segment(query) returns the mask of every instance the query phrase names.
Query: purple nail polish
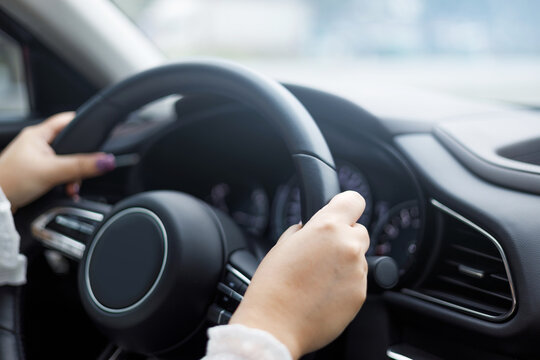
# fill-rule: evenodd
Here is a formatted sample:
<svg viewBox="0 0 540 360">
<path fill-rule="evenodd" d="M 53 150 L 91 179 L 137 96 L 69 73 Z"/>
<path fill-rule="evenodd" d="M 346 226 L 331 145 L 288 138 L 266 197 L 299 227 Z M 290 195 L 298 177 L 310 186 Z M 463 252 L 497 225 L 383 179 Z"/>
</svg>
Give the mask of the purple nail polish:
<svg viewBox="0 0 540 360">
<path fill-rule="evenodd" d="M 116 166 L 115 158 L 114 155 L 110 154 L 106 154 L 98 159 L 96 162 L 96 166 L 99 171 L 105 172 L 113 170 Z"/>
<path fill-rule="evenodd" d="M 80 192 L 80 185 L 78 183 L 74 183 L 72 186 L 72 190 L 74 195 L 78 195 Z"/>
</svg>

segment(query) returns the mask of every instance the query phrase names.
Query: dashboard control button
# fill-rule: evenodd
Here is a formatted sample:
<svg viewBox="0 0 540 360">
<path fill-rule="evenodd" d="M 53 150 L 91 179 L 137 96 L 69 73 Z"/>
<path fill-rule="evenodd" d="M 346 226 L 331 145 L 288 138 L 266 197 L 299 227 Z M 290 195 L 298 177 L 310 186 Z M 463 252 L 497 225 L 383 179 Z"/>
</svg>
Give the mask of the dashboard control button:
<svg viewBox="0 0 540 360">
<path fill-rule="evenodd" d="M 210 306 L 207 316 L 207 319 L 211 322 L 218 325 L 223 325 L 228 324 L 229 321 L 232 316 L 232 313 L 214 304 Z"/>
<path fill-rule="evenodd" d="M 220 295 L 216 301 L 219 306 L 231 312 L 235 311 L 239 304 L 239 302 L 235 300 L 231 297 L 227 295 Z"/>
<path fill-rule="evenodd" d="M 243 299 L 243 296 L 238 293 L 226 285 L 222 283 L 219 283 L 218 286 L 218 290 L 224 294 L 239 302 Z"/>
<path fill-rule="evenodd" d="M 226 285 L 233 290 L 236 291 L 240 292 L 241 287 L 245 284 L 240 279 L 230 272 L 228 272 L 225 278 L 225 285 Z"/>
<path fill-rule="evenodd" d="M 223 310 L 220 314 L 217 324 L 220 325 L 224 325 L 228 324 L 233 314 L 225 310 Z"/>
<path fill-rule="evenodd" d="M 239 290 L 239 293 L 243 296 L 244 296 L 247 290 L 248 286 L 249 285 L 243 284 L 242 284 Z"/>
</svg>

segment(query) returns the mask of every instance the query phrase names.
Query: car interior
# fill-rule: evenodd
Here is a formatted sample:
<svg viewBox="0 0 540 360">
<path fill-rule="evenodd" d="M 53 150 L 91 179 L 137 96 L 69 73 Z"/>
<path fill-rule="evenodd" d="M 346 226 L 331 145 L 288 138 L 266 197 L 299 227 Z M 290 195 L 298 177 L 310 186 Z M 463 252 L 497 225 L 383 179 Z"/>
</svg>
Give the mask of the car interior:
<svg viewBox="0 0 540 360">
<path fill-rule="evenodd" d="M 84 181 L 79 200 L 69 199 L 59 187 L 14 215 L 21 238 L 21 250 L 28 258 L 27 285 L 0 288 L 0 359 L 197 359 L 204 356 L 207 328 L 226 323 L 239 304 L 260 261 L 289 226 L 305 221 L 339 191 L 354 190 L 366 199 L 366 209 L 359 221 L 370 231 L 368 296 L 360 312 L 338 339 L 305 359 L 539 359 L 540 351 L 535 341 L 540 337 L 540 126 L 538 107 L 457 96 L 429 89 L 374 86 L 351 74 L 346 87 L 338 76 L 322 76 L 315 82 L 299 80 L 304 70 L 279 82 L 272 75 L 243 66 L 242 61 L 191 57 L 169 60 L 120 8 L 110 0 L 76 1 L 1 0 L 0 7 L 0 95 L 0 147 L 4 148 L 22 129 L 61 111 L 77 110 L 77 118 L 52 144 L 58 154 L 99 151 L 116 154 L 118 168 L 102 176 Z M 137 245 L 130 241 L 146 231 L 149 235 Z"/>
</svg>

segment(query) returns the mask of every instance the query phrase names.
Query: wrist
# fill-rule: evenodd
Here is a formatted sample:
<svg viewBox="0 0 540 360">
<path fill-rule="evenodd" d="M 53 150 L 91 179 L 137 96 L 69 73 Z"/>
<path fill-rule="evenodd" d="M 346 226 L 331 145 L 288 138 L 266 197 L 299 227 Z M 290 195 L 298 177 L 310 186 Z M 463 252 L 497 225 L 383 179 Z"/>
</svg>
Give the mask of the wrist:
<svg viewBox="0 0 540 360">
<path fill-rule="evenodd" d="M 281 321 L 274 321 L 270 320 L 270 316 L 261 316 L 258 312 L 250 311 L 243 311 L 244 310 L 239 308 L 233 315 L 229 323 L 230 324 L 239 324 L 250 328 L 262 330 L 270 334 L 282 343 L 288 350 L 291 355 L 291 358 L 295 360 L 300 358 L 304 353 L 301 349 L 301 347 L 295 336 L 291 335 L 295 332 L 286 330 L 284 326 L 280 325 Z"/>
</svg>

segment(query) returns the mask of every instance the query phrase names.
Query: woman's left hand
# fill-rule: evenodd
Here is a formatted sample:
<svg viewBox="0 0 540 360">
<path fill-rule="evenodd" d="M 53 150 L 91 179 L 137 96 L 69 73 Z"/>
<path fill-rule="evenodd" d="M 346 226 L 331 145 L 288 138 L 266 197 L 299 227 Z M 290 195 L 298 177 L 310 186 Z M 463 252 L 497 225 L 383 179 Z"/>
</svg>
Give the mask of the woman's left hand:
<svg viewBox="0 0 540 360">
<path fill-rule="evenodd" d="M 111 170 L 115 168 L 115 159 L 113 155 L 102 153 L 57 155 L 50 145 L 54 139 L 69 123 L 74 117 L 74 112 L 65 112 L 53 116 L 37 125 L 26 127 L 3 151 L 0 155 L 0 186 L 8 199 L 11 203 L 13 211 L 28 204 L 44 194 L 57 185 L 67 183 L 76 183 L 84 178 L 96 176 Z"/>
</svg>

